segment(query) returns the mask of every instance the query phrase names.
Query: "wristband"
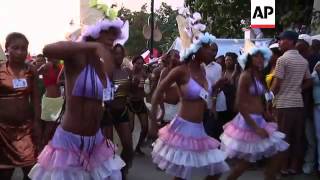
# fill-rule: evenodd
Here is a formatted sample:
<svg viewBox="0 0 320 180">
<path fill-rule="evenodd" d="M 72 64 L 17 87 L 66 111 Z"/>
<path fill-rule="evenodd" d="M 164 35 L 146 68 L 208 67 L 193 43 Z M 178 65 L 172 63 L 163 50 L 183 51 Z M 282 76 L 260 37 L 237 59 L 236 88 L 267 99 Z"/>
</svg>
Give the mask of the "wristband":
<svg viewBox="0 0 320 180">
<path fill-rule="evenodd" d="M 265 98 L 267 102 L 268 100 L 268 102 L 273 100 L 274 99 L 274 95 L 272 91 L 267 92 L 265 94 Z"/>
</svg>

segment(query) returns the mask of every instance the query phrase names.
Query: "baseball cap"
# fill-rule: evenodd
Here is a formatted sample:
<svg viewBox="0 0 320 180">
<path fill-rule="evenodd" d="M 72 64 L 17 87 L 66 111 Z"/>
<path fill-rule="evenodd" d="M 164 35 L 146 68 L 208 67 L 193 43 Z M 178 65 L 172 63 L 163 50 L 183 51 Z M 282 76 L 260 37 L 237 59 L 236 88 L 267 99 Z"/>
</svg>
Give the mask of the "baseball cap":
<svg viewBox="0 0 320 180">
<path fill-rule="evenodd" d="M 278 39 L 283 40 L 281 39 L 286 39 L 296 41 L 298 40 L 299 34 L 297 32 L 291 31 L 285 31 L 281 33 L 278 37 Z"/>
</svg>

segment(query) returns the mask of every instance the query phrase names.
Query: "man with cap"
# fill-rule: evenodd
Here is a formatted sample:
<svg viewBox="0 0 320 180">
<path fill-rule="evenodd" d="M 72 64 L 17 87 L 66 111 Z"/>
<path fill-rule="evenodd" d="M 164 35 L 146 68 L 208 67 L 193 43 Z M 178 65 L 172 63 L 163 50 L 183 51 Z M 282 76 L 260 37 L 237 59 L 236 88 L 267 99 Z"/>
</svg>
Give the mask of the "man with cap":
<svg viewBox="0 0 320 180">
<path fill-rule="evenodd" d="M 298 40 L 298 33 L 291 31 L 285 31 L 279 35 L 279 49 L 285 53 L 277 60 L 275 71 L 275 77 L 272 85 L 271 90 L 275 96 L 276 116 L 280 131 L 286 133 L 286 140 L 290 145 L 289 149 L 284 152 L 281 170 L 282 174 L 295 174 L 299 172 L 301 164 L 303 160 L 304 152 L 304 124 L 305 126 L 304 117 L 304 105 L 302 95 L 302 90 L 312 86 L 312 81 L 307 60 L 301 56 L 295 47 L 296 43 Z"/>
</svg>

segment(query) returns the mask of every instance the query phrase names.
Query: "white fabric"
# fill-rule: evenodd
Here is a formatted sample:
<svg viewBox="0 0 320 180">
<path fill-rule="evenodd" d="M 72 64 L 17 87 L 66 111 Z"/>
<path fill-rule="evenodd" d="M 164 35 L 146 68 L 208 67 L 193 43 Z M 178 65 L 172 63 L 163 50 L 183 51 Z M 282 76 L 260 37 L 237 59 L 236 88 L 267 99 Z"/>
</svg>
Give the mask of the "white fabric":
<svg viewBox="0 0 320 180">
<path fill-rule="evenodd" d="M 316 166 L 316 154 L 317 146 L 316 139 L 315 126 L 314 121 L 310 119 L 306 119 L 305 124 L 305 134 L 307 142 L 307 149 L 305 153 L 303 168 L 302 168 L 304 173 L 308 174 L 312 173 L 312 172 Z"/>
<path fill-rule="evenodd" d="M 180 107 L 180 103 L 176 104 L 176 105 L 165 103 L 164 104 L 165 112 L 163 120 L 167 122 L 169 122 L 173 119 L 174 119 Z"/>
<path fill-rule="evenodd" d="M 234 139 L 225 134 L 222 134 L 220 138 L 223 145 L 227 147 L 242 153 L 245 153 L 252 154 L 264 152 L 269 148 L 275 146 L 276 146 L 278 150 L 283 151 L 287 149 L 289 145 L 283 140 L 285 138 L 285 134 L 282 133 L 278 131 L 276 131 L 267 138 L 263 139 L 258 142 L 247 142 L 239 140 Z"/>
<path fill-rule="evenodd" d="M 274 43 L 269 46 L 270 49 L 275 48 L 279 48 L 279 44 L 278 43 Z"/>
<path fill-rule="evenodd" d="M 211 62 L 211 63 L 205 66 L 206 73 L 206 77 L 209 83 L 209 84 L 214 85 L 222 76 L 222 66 L 215 62 Z M 218 95 L 216 101 L 216 111 L 218 112 L 222 112 L 227 110 L 226 99 L 224 92 L 221 91 Z M 210 95 L 210 99 L 208 104 L 208 108 L 211 109 L 212 105 L 212 99 Z"/>
<path fill-rule="evenodd" d="M 211 164 L 214 164 L 224 162 L 224 161 L 227 157 L 226 153 L 218 149 L 212 149 L 205 151 L 199 152 L 187 150 L 179 149 L 172 147 L 168 145 L 164 142 L 162 140 L 158 139 L 153 149 L 153 155 L 160 156 L 164 159 L 172 163 L 177 165 L 181 165 L 189 167 L 202 167 L 207 166 Z"/>
<path fill-rule="evenodd" d="M 42 100 L 42 104 L 41 119 L 45 121 L 56 121 L 61 111 L 61 109 L 63 105 L 64 100 L 62 96 L 61 97 L 53 98 L 47 97 L 44 95 L 43 94 Z"/>
<path fill-rule="evenodd" d="M 307 42 L 309 45 L 310 47 L 312 44 L 312 37 L 310 35 L 306 34 L 300 34 L 298 38 L 303 40 Z"/>
<path fill-rule="evenodd" d="M 122 178 L 121 174 L 120 169 L 126 165 L 124 163 L 119 156 L 115 156 L 115 157 L 103 163 L 102 166 L 96 168 L 91 171 L 87 171 L 82 168 L 78 167 L 69 167 L 65 169 L 47 169 L 38 164 L 35 165 L 31 170 L 28 176 L 32 179 L 35 180 L 103 180 L 121 180 Z"/>
</svg>

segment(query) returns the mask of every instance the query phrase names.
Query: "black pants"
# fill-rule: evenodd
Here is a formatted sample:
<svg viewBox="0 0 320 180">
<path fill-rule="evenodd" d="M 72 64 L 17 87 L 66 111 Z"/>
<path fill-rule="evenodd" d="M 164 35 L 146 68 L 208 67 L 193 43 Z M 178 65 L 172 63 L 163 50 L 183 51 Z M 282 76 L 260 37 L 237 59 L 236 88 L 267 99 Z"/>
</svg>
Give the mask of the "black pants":
<svg viewBox="0 0 320 180">
<path fill-rule="evenodd" d="M 223 112 L 218 112 L 218 117 L 215 117 L 214 114 L 210 113 L 209 109 L 204 112 L 204 117 L 203 122 L 206 133 L 210 136 L 218 140 L 219 140 L 220 136 L 223 132 L 223 125 L 233 119 L 235 115 L 235 113 L 227 111 Z"/>
</svg>

